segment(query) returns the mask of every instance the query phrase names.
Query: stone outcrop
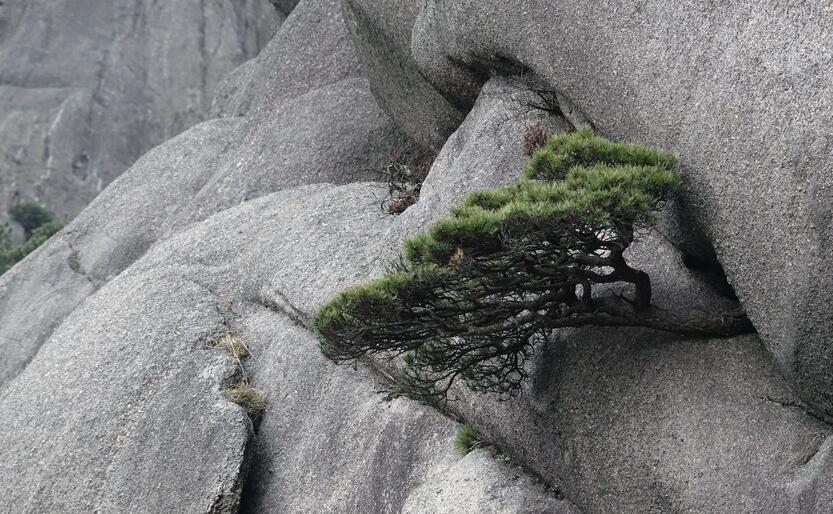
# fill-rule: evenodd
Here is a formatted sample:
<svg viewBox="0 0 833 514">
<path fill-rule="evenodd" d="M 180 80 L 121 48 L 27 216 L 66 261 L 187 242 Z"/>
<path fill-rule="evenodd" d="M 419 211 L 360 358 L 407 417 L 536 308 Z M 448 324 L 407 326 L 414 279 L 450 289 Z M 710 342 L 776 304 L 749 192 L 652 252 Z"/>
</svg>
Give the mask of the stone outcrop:
<svg viewBox="0 0 833 514">
<path fill-rule="evenodd" d="M 801 292 L 830 296 L 823 279 L 803 287 L 795 278 L 827 257 L 809 253 L 830 225 L 808 223 L 825 208 L 810 201 L 826 187 L 818 128 L 827 117 L 825 87 L 820 70 L 797 65 L 820 57 L 775 42 L 800 25 L 806 45 L 830 36 L 800 10 L 781 17 L 763 11 L 720 13 L 684 3 L 651 6 L 583 4 L 340 0 L 301 0 L 264 52 L 225 79 L 212 106 L 216 116 L 145 154 L 64 230 L 0 279 L 0 511 L 355 512 L 826 512 L 833 498 L 833 430 L 825 420 L 824 358 L 821 305 L 802 303 Z M 446 415 L 403 398 L 385 398 L 398 365 L 382 360 L 337 367 L 319 355 L 309 319 L 339 290 L 382 274 L 405 240 L 442 216 L 469 191 L 506 184 L 517 177 L 524 163 L 520 141 L 524 130 L 536 121 L 556 132 L 590 121 L 605 135 L 654 143 L 679 152 L 690 191 L 659 231 L 643 236 L 630 257 L 653 276 L 657 306 L 673 310 L 704 309 L 735 301 L 715 263 L 703 262 L 716 255 L 761 333 L 721 340 L 689 339 L 644 329 L 581 329 L 557 333 L 558 343 L 538 351 L 524 394 L 505 403 L 458 387 Z M 396 157 L 421 148 L 439 150 L 417 203 L 396 217 L 380 208 L 389 191 L 376 173 Z M 267 395 L 266 411 L 253 417 L 223 396 L 223 390 L 244 377 Z M 485 439 L 485 447 L 463 456 L 451 448 L 460 419 L 470 421 Z M 773 86 L 764 100 L 754 96 L 748 76 L 765 85 L 781 62 L 784 80 L 807 75 L 790 96 Z M 228 332 L 240 337 L 252 354 L 239 362 L 213 344 Z M 775 131 L 742 123 L 757 112 L 804 136 L 775 138 Z M 733 36 L 741 26 L 748 31 L 747 44 L 771 50 L 767 64 L 739 59 L 753 52 Z M 800 101 L 818 108 L 799 131 L 789 107 Z M 30 105 L 54 110 L 57 100 L 45 93 Z M 276 2 L 285 14 L 296 2 Z"/>
<path fill-rule="evenodd" d="M 379 185 L 358 184 L 351 186 L 316 185 L 286 190 L 228 209 L 160 243 L 73 310 L 22 373 L 4 388 L 0 402 L 0 484 L 5 490 L 0 507 L 36 511 L 121 511 L 236 512 L 248 467 L 243 508 L 248 512 L 299 512 L 320 511 L 399 512 L 407 501 L 418 505 L 449 501 L 431 485 L 459 475 L 461 465 L 481 478 L 476 484 L 458 483 L 456 494 L 493 497 L 520 512 L 528 498 L 556 512 L 573 512 L 570 503 L 553 495 L 541 484 L 501 460 L 482 457 L 472 463 L 451 448 L 457 424 L 429 408 L 400 398 L 386 403 L 376 391 L 388 379 L 331 364 L 319 354 L 313 335 L 268 278 L 274 274 L 289 275 L 308 250 L 329 251 L 334 266 L 351 263 L 362 248 L 381 238 L 389 218 L 378 209 Z M 239 336 L 252 354 L 244 364 L 250 381 L 265 392 L 270 404 L 254 426 L 243 409 L 223 398 L 222 389 L 238 380 L 241 372 L 234 358 L 212 344 L 228 331 Z M 333 218 L 349 221 L 347 239 L 332 230 Z M 521 478 L 521 483 L 502 483 L 507 475 Z"/>
<path fill-rule="evenodd" d="M 10 328 L 0 335 L 0 345 L 10 347 L 7 356 L 0 364 L 0 385 L 16 374 L 35 353 L 57 322 L 74 308 L 80 300 L 143 255 L 153 243 L 211 215 L 250 199 L 292 186 L 318 182 L 343 183 L 376 177 L 373 170 L 381 169 L 395 153 L 401 152 L 409 144 L 375 102 L 357 66 L 351 74 L 333 83 L 326 81 L 321 86 L 259 103 L 250 116 L 207 121 L 148 153 L 137 162 L 131 172 L 111 185 L 93 204 L 31 260 L 44 262 L 28 266 L 54 269 L 54 281 L 43 280 L 44 274 L 28 272 L 23 265 L 0 277 L 0 289 L 8 291 L 0 299 L 0 324 Z M 319 34 L 323 40 L 335 39 L 350 49 L 337 2 L 312 2 L 293 14 L 280 31 L 292 31 L 309 46 L 310 53 L 296 58 L 311 61 L 318 47 L 305 32 L 294 28 L 309 17 L 323 21 Z M 266 63 L 276 59 L 268 54 L 281 50 L 271 45 L 260 58 Z M 63 263 L 48 255 L 62 251 Z"/>
<path fill-rule="evenodd" d="M 214 89 L 229 71 L 254 56 L 269 41 L 282 17 L 267 0 L 165 3 L 125 0 L 103 3 L 90 0 L 70 2 L 7 0 L 0 7 L 0 167 L 0 218 L 15 201 L 42 203 L 60 216 L 74 216 L 143 153 L 202 120 L 208 114 Z"/>
<path fill-rule="evenodd" d="M 646 6 L 637 1 L 592 3 L 527 0 L 511 4 L 493 1 L 423 1 L 411 27 L 399 26 L 398 31 L 412 35 L 395 50 L 379 45 L 363 53 L 367 63 L 380 63 L 378 52 L 408 55 L 422 78 L 421 89 L 430 85 L 445 98 L 421 110 L 436 111 L 448 102 L 463 106 L 472 103 L 481 85 L 493 74 L 522 75 L 533 88 L 550 91 L 567 116 L 592 124 L 602 135 L 657 145 L 680 155 L 688 190 L 682 204 L 695 230 L 674 244 L 698 247 L 698 253 L 716 255 L 776 363 L 800 397 L 818 413 L 833 415 L 833 312 L 827 306 L 833 293 L 829 247 L 833 185 L 829 129 L 833 118 L 829 49 L 833 43 L 833 33 L 822 20 L 831 14 L 831 7 L 818 5 L 799 10 L 775 1 L 760 4 L 742 2 L 719 8 L 696 2 L 662 2 Z M 413 127 L 407 98 L 387 110 L 404 127 Z M 401 97 L 398 83 L 379 81 L 375 86 L 385 103 Z M 373 12 L 374 1 L 348 0 L 360 12 Z M 380 74 L 395 76 L 400 70 L 390 63 Z M 433 125 L 424 123 L 423 138 L 432 138 Z M 393 15 L 385 10 L 374 17 L 384 20 Z M 360 41 L 372 39 L 372 31 Z"/>
<path fill-rule="evenodd" d="M 204 122 L 145 155 L 58 235 L 0 279 L 2 346 L 9 358 L 3 361 L 0 412 L 15 411 L 0 422 L 0 481 L 11 493 L 0 498 L 0 509 L 76 512 L 174 509 L 183 512 L 285 511 L 296 512 L 346 510 L 377 512 L 429 512 L 437 505 L 449 505 L 464 513 L 470 506 L 460 496 L 495 502 L 506 512 L 523 512 L 527 499 L 551 512 L 574 512 L 572 504 L 513 466 L 486 453 L 464 458 L 451 447 L 458 423 L 428 408 L 401 398 L 387 404 L 376 391 L 387 379 L 370 371 L 337 367 L 322 358 L 300 312 L 285 303 L 284 282 L 293 292 L 309 286 L 320 304 L 346 282 L 330 280 L 342 262 L 354 281 L 384 265 L 368 248 L 383 242 L 394 218 L 378 208 L 387 191 L 377 183 L 339 187 L 321 182 L 347 183 L 369 178 L 395 155 L 413 148 L 376 104 L 352 50 L 337 1 L 304 1 L 284 24 L 277 38 L 310 52 L 296 59 L 314 59 L 322 46 L 343 48 L 343 73 L 328 67 L 291 90 L 270 88 L 247 104 L 244 114 Z M 245 360 L 245 374 L 270 400 L 266 410 L 256 422 L 222 396 L 222 390 L 241 378 L 236 360 L 212 344 L 229 330 L 241 337 L 253 355 Z M 277 62 L 280 45 L 271 45 L 256 63 Z M 319 22 L 321 42 L 309 41 L 309 20 Z M 303 269 L 317 275 L 321 288 L 307 282 L 312 276 L 295 269 L 301 261 Z M 455 483 L 453 493 L 435 487 L 435 483 Z M 280 82 L 277 72 L 253 75 Z M 469 484 L 464 473 L 475 473 L 480 480 Z M 364 268 L 351 267 L 357 257 L 365 262 Z"/>
</svg>

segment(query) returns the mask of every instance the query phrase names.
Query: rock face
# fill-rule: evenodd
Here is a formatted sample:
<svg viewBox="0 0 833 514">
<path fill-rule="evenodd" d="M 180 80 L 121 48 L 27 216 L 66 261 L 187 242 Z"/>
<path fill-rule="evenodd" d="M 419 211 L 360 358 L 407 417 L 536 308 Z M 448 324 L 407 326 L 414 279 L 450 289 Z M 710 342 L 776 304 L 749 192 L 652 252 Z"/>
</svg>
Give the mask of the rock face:
<svg viewBox="0 0 833 514">
<path fill-rule="evenodd" d="M 530 0 L 513 3 L 469 0 L 429 1 L 422 5 L 412 27 L 398 27 L 412 36 L 394 50 L 377 46 L 364 54 L 368 63 L 380 63 L 379 52 L 409 55 L 420 75 L 447 99 L 422 110 L 440 109 L 446 100 L 458 105 L 470 104 L 491 74 L 520 74 L 534 87 L 551 91 L 565 111 L 593 124 L 603 135 L 653 144 L 678 153 L 688 182 L 684 207 L 714 250 L 778 367 L 803 400 L 818 412 L 833 416 L 833 312 L 827 307 L 833 294 L 828 247 L 833 227 L 830 126 L 833 119 L 833 77 L 828 72 L 833 34 L 823 20 L 833 12 L 829 5 L 797 10 L 774 1 L 763 4 L 739 2 L 720 9 L 698 2 L 659 2 L 647 7 L 638 1 L 589 3 Z M 412 127 L 408 97 L 388 110 L 403 127 Z M 397 83 L 379 94 L 387 102 L 402 96 Z M 373 12 L 374 1 L 349 0 L 364 12 Z M 425 139 L 434 134 L 431 123 L 422 130 Z M 389 63 L 387 72 L 395 76 L 398 67 Z M 375 16 L 383 21 L 394 14 L 385 12 Z M 700 233 L 690 235 L 695 242 L 705 240 Z"/>
<path fill-rule="evenodd" d="M 35 322 L 45 312 L 51 313 L 47 320 L 59 320 L 74 308 L 81 299 L 143 255 L 153 243 L 211 215 L 249 199 L 292 186 L 318 182 L 343 183 L 371 177 L 388 162 L 392 154 L 401 153 L 409 144 L 375 102 L 354 56 L 352 72 L 341 80 L 276 98 L 265 98 L 254 107 L 250 117 L 207 121 L 148 153 L 136 163 L 131 173 L 119 179 L 42 252 L 30 257 L 50 269 L 58 265 L 53 281 L 44 281 L 41 274 L 14 268 L 0 279 L 0 290 L 8 286 L 8 292 L 0 300 L 0 325 L 11 327 L 0 336 L 0 344 L 9 346 L 9 354 L 0 364 L 0 385 L 18 372 L 52 331 L 52 322 Z M 321 44 L 349 47 L 339 8 L 332 2 L 313 2 L 296 11 L 280 30 L 292 32 L 307 44 L 310 54 L 295 57 L 300 60 L 312 60 Z M 310 19 L 321 20 L 318 45 L 296 26 Z M 271 45 L 259 60 L 273 62 L 281 48 Z M 63 251 L 64 263 L 42 254 Z M 342 61 L 349 62 L 350 53 Z"/>
<path fill-rule="evenodd" d="M 359 249 L 382 235 L 388 218 L 378 208 L 379 185 L 359 184 L 340 188 L 324 185 L 291 189 L 229 209 L 160 244 L 86 300 L 67 317 L 27 368 L 2 391 L 0 430 L 0 485 L 11 492 L 0 499 L 2 509 L 69 512 L 116 511 L 236 512 L 246 466 L 251 465 L 244 507 L 249 512 L 300 512 L 319 511 L 396 512 L 427 481 L 445 482 L 445 475 L 457 475 L 462 457 L 451 446 L 457 424 L 428 408 L 402 399 L 386 404 L 376 392 L 373 375 L 329 364 L 318 352 L 313 335 L 284 303 L 284 295 L 265 280 L 271 273 L 294 269 L 306 242 L 320 251 L 329 248 L 335 258 L 351 264 Z M 571 505 L 502 461 L 487 459 L 475 468 L 481 482 L 458 486 L 476 497 L 491 493 L 508 505 L 521 506 L 527 497 L 554 512 L 572 512 Z M 211 345 L 228 330 L 240 336 L 252 353 L 246 374 L 270 399 L 253 443 L 253 426 L 243 410 L 219 394 L 240 373 L 233 358 Z M 347 238 L 338 238 L 326 223 L 334 216 L 349 221 Z M 433 488 L 419 492 L 417 503 L 439 501 Z M 505 476 L 522 477 L 521 485 L 501 484 Z M 262 223 L 247 223 L 255 215 Z M 37 449 L 26 450 L 36 440 Z"/>
<path fill-rule="evenodd" d="M 210 291 L 161 270 L 147 274 L 124 273 L 74 311 L 51 336 L 48 345 L 55 350 L 42 349 L 20 378 L 3 389 L 0 473 L 4 493 L 0 502 L 3 511 L 48 512 L 156 512 L 172 509 L 178 512 L 210 512 L 212 507 L 240 495 L 240 484 L 236 483 L 249 435 L 247 414 L 217 395 L 222 383 L 234 372 L 233 362 L 205 346 L 222 325 Z M 124 304 L 116 298 L 128 293 L 130 301 Z M 164 300 L 156 297 L 165 288 Z"/>
<path fill-rule="evenodd" d="M 200 124 L 140 159 L 61 233 L 0 279 L 3 350 L 10 350 L 3 362 L 0 409 L 3 414 L 0 465 L 1 486 L 15 491 L 0 497 L 0 510 L 83 512 L 128 511 L 236 512 L 241 494 L 243 511 L 335 511 L 398 512 L 407 503 L 411 512 L 430 512 L 434 505 L 455 505 L 458 512 L 467 512 L 469 505 L 432 485 L 456 480 L 455 493 L 483 499 L 494 498 L 509 511 L 522 511 L 527 498 L 551 512 L 573 512 L 572 504 L 503 461 L 491 457 L 463 458 L 450 445 L 458 424 L 427 408 L 402 399 L 384 403 L 368 371 L 337 367 L 323 359 L 297 311 L 285 304 L 284 285 L 294 292 L 308 285 L 297 264 L 324 279 L 342 277 L 318 292 L 319 303 L 342 286 L 346 278 L 312 262 L 349 269 L 354 282 L 384 264 L 364 249 L 383 241 L 393 219 L 378 208 L 387 191 L 379 184 L 293 186 L 323 182 L 347 183 L 363 178 L 412 146 L 375 103 L 349 41 L 337 1 L 322 0 L 303 2 L 284 25 L 276 38 L 310 54 L 294 56 L 301 61 L 314 59 L 322 47 L 342 48 L 341 72 L 322 66 L 321 75 L 302 77 L 288 90 L 259 85 L 241 117 L 222 118 Z M 268 396 L 269 406 L 257 425 L 220 393 L 242 374 L 234 359 L 211 345 L 228 330 L 239 335 L 251 350 L 245 373 Z M 281 45 L 271 45 L 256 63 L 279 63 Z M 287 81 L 286 75 L 259 70 L 252 80 Z M 466 483 L 461 466 L 481 477 L 477 483 Z M 309 23 L 318 23 L 320 41 L 309 40 Z M 351 266 L 360 257 L 365 268 Z"/>
<path fill-rule="evenodd" d="M 89 0 L 70 2 L 9 0 L 0 5 L 0 155 L 0 212 L 4 213 L 14 201 L 35 201 L 45 205 L 61 216 L 73 216 L 146 151 L 205 118 L 215 87 L 230 70 L 255 55 L 269 40 L 282 16 L 265 0 L 163 3 L 127 0 L 103 3 Z"/>
<path fill-rule="evenodd" d="M 381 106 L 396 119 L 400 127 L 421 144 L 437 152 L 463 119 L 463 112 L 445 100 L 439 92 L 425 80 L 409 50 L 411 29 L 424 3 L 405 0 L 385 0 L 381 2 L 363 2 L 346 0 L 343 5 L 355 44 L 364 58 L 373 91 Z"/>
<path fill-rule="evenodd" d="M 763 162 L 787 170 L 781 151 L 797 151 L 785 137 L 776 146 L 749 146 L 755 139 L 720 106 L 756 110 L 743 76 L 725 69 L 753 70 L 752 64 L 719 57 L 705 44 L 691 4 L 611 6 L 544 2 L 503 3 L 306 0 L 275 3 L 288 17 L 264 52 L 225 79 L 211 108 L 217 118 L 199 124 L 144 155 L 64 230 L 0 279 L 0 511 L 49 512 L 556 512 L 827 512 L 833 499 L 833 429 L 798 399 L 824 399 L 824 352 L 811 351 L 822 329 L 794 341 L 809 359 L 791 364 L 782 327 L 796 327 L 800 309 L 768 322 L 769 308 L 792 304 L 795 287 L 763 300 L 756 293 L 783 278 L 746 275 L 750 262 L 771 274 L 783 270 L 782 255 L 761 261 L 772 221 L 787 198 L 799 210 L 781 225 L 806 222 L 795 188 L 824 181 L 812 151 L 806 154 L 804 183 L 796 174 L 762 175 Z M 384 360 L 337 367 L 319 355 L 309 319 L 338 290 L 382 274 L 406 238 L 430 225 L 471 190 L 499 186 L 517 178 L 524 163 L 519 140 L 534 121 L 559 132 L 588 119 L 605 134 L 656 143 L 679 151 L 690 185 L 677 217 L 695 218 L 703 233 L 690 235 L 684 223 L 670 224 L 633 247 L 631 258 L 654 277 L 656 303 L 667 309 L 706 309 L 732 300 L 717 274 L 688 267 L 679 247 L 706 257 L 716 253 L 762 333 L 721 340 L 693 340 L 647 330 L 586 329 L 560 332 L 558 343 L 538 352 L 528 387 L 520 397 L 505 403 L 458 387 L 448 413 L 473 423 L 487 445 L 464 457 L 451 448 L 459 422 L 404 398 L 385 399 L 396 364 Z M 376 171 L 420 146 L 439 150 L 417 204 L 395 217 L 379 208 L 389 192 Z M 749 18 L 735 5 L 737 19 L 766 21 L 762 33 L 786 34 L 789 27 L 803 26 L 808 43 L 823 37 L 817 23 L 799 12 L 780 18 L 762 11 Z M 253 417 L 223 396 L 224 389 L 245 379 L 267 395 L 267 410 Z M 63 93 L 27 90 L 15 108 L 34 110 L 46 124 L 62 109 Z M 729 41 L 733 18 L 712 10 L 699 13 L 717 42 Z M 239 337 L 252 355 L 239 361 L 214 344 L 229 332 Z M 824 98 L 813 97 L 821 109 L 805 124 L 809 135 L 825 119 Z M 767 203 L 753 196 L 775 183 L 785 186 Z M 718 92 L 705 88 L 706 69 L 717 69 Z M 738 129 L 732 154 L 722 138 L 728 127 Z M 829 87 L 796 84 L 796 98 Z M 751 51 L 739 43 L 720 55 L 741 56 Z M 794 47 L 787 44 L 767 56 L 788 58 Z M 742 194 L 737 185 L 744 174 L 754 177 Z M 789 109 L 764 99 L 760 109 Z M 809 235 L 799 230 L 777 244 Z M 751 44 L 775 44 L 773 39 L 750 39 Z M 790 246 L 788 254 L 800 257 L 805 250 Z M 740 264 L 737 248 L 751 248 Z M 814 291 L 829 299 L 821 280 Z M 773 116 L 790 128 L 794 118 Z M 802 135 L 794 145 L 816 140 Z"/>
</svg>

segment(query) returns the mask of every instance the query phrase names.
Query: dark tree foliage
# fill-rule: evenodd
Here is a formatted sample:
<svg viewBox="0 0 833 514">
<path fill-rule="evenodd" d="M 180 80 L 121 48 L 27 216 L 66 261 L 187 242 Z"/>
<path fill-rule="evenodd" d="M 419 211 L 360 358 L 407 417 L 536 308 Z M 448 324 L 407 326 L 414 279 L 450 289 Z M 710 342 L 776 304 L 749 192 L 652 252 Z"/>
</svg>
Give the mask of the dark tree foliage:
<svg viewBox="0 0 833 514">
<path fill-rule="evenodd" d="M 449 217 L 436 223 L 429 231 L 406 242 L 402 260 L 386 277 L 346 290 L 321 309 L 315 321 L 323 354 L 339 363 L 372 354 L 405 354 L 403 393 L 426 400 L 443 399 L 457 378 L 475 389 L 513 395 L 526 377 L 525 363 L 537 346 L 545 342 L 555 328 L 589 326 L 640 326 L 696 335 L 730 335 L 749 330 L 749 322 L 742 313 L 693 314 L 684 319 L 652 306 L 650 277 L 628 265 L 623 253 L 634 240 L 636 229 L 650 225 L 663 202 L 682 187 L 674 156 L 639 145 L 617 143 L 595 136 L 589 128 L 552 137 L 532 155 L 523 180 L 502 189 L 472 193 Z M 633 298 L 624 298 L 597 284 L 631 284 Z"/>
<path fill-rule="evenodd" d="M 41 226 L 53 221 L 54 217 L 49 210 L 35 203 L 22 203 L 9 208 L 9 216 L 24 228 L 27 238 L 31 235 L 34 230 Z"/>
<path fill-rule="evenodd" d="M 8 236 L 8 227 L 4 226 L 0 226 L 0 276 L 4 273 L 18 262 L 28 255 L 61 229 L 66 223 L 62 220 L 54 220 L 35 228 L 23 244 L 14 246 L 10 244 Z"/>
</svg>

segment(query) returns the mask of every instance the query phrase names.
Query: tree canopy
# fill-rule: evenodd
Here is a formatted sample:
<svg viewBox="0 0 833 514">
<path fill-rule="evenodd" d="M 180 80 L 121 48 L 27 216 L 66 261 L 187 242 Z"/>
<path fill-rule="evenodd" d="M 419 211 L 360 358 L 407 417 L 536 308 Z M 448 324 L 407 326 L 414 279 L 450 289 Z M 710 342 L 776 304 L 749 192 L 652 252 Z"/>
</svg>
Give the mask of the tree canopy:
<svg viewBox="0 0 833 514">
<path fill-rule="evenodd" d="M 36 204 L 23 203 L 12 207 L 9 211 L 10 217 L 24 228 L 26 239 L 22 244 L 13 246 L 10 235 L 10 227 L 6 224 L 0 224 L 0 276 L 37 248 L 62 228 L 67 223 L 63 220 L 56 220 L 50 211 Z"/>
<path fill-rule="evenodd" d="M 587 128 L 554 136 L 532 154 L 523 178 L 508 187 L 472 193 L 449 216 L 405 243 L 402 259 L 386 276 L 344 291 L 321 309 L 315 321 L 323 354 L 339 363 L 378 353 L 405 354 L 403 392 L 422 399 L 443 398 L 458 378 L 474 389 L 513 395 L 526 377 L 526 360 L 555 328 L 589 326 L 642 326 L 696 335 L 730 335 L 749 329 L 744 315 L 720 313 L 680 319 L 652 306 L 650 277 L 627 263 L 624 252 L 633 243 L 636 230 L 652 224 L 662 203 L 681 189 L 682 181 L 674 156 L 651 147 L 608 141 Z M 595 290 L 598 284 L 631 284 L 632 299 Z"/>
<path fill-rule="evenodd" d="M 35 203 L 20 203 L 9 208 L 9 214 L 13 220 L 19 223 L 24 229 L 27 237 L 29 237 L 35 229 L 54 221 L 54 216 L 49 210 Z"/>
</svg>

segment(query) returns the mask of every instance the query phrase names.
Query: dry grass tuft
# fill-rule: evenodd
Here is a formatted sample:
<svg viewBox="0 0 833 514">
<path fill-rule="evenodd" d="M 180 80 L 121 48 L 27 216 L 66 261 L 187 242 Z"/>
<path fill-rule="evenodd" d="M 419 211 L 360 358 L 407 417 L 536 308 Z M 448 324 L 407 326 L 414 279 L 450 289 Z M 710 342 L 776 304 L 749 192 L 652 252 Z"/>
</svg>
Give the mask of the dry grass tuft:
<svg viewBox="0 0 833 514">
<path fill-rule="evenodd" d="M 265 410 L 267 403 L 265 395 L 260 391 L 250 386 L 246 380 L 223 391 L 223 395 L 230 401 L 236 403 L 242 407 L 251 415 L 256 415 Z"/>
<path fill-rule="evenodd" d="M 249 349 L 238 335 L 231 333 L 227 333 L 215 342 L 212 346 L 223 349 L 228 353 L 238 359 L 238 361 L 247 356 L 250 355 Z"/>
</svg>

